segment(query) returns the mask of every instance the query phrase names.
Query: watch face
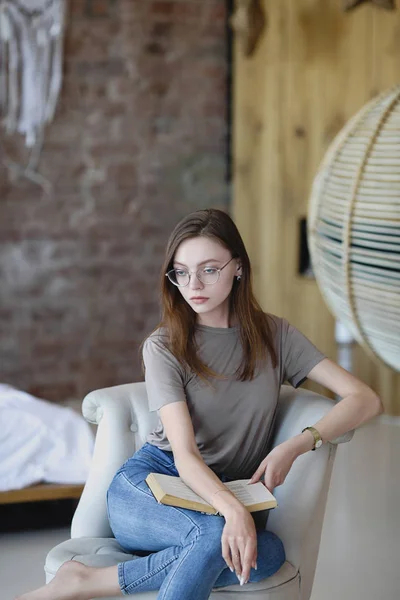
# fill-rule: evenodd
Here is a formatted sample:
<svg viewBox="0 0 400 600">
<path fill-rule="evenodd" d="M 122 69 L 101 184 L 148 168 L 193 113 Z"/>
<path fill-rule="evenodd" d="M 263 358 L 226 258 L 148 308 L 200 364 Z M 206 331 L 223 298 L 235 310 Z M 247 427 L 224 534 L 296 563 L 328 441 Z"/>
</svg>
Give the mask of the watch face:
<svg viewBox="0 0 400 600">
<path fill-rule="evenodd" d="M 322 440 L 318 440 L 315 445 L 317 449 L 318 448 L 322 446 Z"/>
</svg>

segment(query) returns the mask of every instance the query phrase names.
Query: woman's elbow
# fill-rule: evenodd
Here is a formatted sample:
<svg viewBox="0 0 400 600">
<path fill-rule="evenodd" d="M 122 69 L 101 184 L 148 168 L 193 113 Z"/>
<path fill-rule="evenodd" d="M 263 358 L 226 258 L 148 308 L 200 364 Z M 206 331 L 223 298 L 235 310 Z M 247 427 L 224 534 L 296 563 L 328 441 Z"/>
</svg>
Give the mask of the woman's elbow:
<svg viewBox="0 0 400 600">
<path fill-rule="evenodd" d="M 374 408 L 373 418 L 374 417 L 378 416 L 383 413 L 384 413 L 385 409 L 381 399 L 374 391 L 372 394 L 372 404 Z"/>
</svg>

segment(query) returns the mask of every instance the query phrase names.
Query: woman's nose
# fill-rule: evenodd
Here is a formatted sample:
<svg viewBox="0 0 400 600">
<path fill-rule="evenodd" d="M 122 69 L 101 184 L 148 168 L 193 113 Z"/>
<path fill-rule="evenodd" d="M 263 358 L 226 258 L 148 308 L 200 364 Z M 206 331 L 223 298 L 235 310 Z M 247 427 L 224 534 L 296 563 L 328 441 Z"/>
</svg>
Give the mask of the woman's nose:
<svg viewBox="0 0 400 600">
<path fill-rule="evenodd" d="M 190 289 L 201 289 L 203 286 L 203 284 L 199 279 L 197 275 L 197 273 L 191 273 L 191 275 L 189 285 Z"/>
</svg>

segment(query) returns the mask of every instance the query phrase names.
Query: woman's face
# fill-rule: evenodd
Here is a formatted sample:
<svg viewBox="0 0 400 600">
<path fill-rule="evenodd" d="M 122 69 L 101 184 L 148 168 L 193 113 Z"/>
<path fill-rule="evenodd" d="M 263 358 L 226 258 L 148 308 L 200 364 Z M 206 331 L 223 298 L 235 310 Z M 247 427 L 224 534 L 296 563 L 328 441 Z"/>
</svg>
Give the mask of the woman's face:
<svg viewBox="0 0 400 600">
<path fill-rule="evenodd" d="M 240 259 L 233 259 L 220 273 L 219 279 L 215 284 L 207 285 L 200 281 L 196 275 L 197 271 L 208 267 L 221 268 L 232 258 L 230 251 L 213 239 L 199 236 L 185 240 L 179 246 L 174 256 L 173 268 L 189 271 L 191 275 L 189 285 L 178 288 L 186 301 L 198 315 L 208 316 L 212 313 L 222 316 L 223 310 L 229 307 L 229 297 L 234 281 L 234 277 L 241 274 Z M 195 297 L 203 297 L 204 301 L 196 301 Z"/>
</svg>

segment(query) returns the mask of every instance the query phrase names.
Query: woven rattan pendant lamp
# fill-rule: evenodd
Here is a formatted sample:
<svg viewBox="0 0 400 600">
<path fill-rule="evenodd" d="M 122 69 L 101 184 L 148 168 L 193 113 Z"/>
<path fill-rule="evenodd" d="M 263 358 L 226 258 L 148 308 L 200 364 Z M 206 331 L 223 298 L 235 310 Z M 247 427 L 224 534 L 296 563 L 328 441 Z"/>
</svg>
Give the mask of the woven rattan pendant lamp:
<svg viewBox="0 0 400 600">
<path fill-rule="evenodd" d="M 308 229 L 308 240 L 312 263 L 317 282 L 330 311 L 347 327 L 354 337 L 373 357 L 377 356 L 395 370 L 400 371 L 400 85 L 372 100 L 351 119 L 333 141 L 322 162 L 314 181 L 309 202 Z"/>
</svg>

